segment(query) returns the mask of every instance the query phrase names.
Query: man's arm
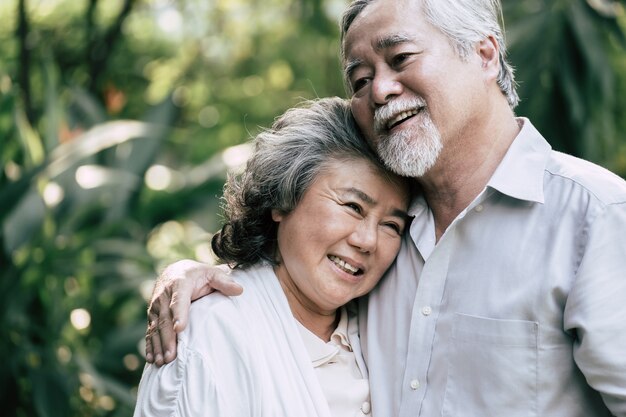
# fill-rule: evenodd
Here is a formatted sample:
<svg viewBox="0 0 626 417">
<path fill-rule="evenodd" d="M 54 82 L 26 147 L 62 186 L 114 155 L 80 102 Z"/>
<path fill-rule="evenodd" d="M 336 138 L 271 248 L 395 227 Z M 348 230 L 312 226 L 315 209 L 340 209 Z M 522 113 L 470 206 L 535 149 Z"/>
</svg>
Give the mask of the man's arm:
<svg viewBox="0 0 626 417">
<path fill-rule="evenodd" d="M 185 329 L 188 321 L 190 303 L 216 290 L 226 295 L 233 296 L 239 295 L 244 291 L 241 286 L 230 279 L 227 267 L 212 266 L 191 260 L 182 260 L 168 266 L 161 274 L 156 283 L 148 309 L 148 326 L 146 334 L 146 360 L 159 366 L 170 362 L 176 358 L 177 333 Z"/>
<path fill-rule="evenodd" d="M 587 232 L 589 240 L 573 286 L 568 297 L 564 317 L 565 330 L 577 332 L 573 350 L 574 359 L 585 377 L 587 383 L 601 394 L 605 403 L 614 416 L 626 417 L 626 245 L 623 240 L 626 233 L 626 203 L 607 205 L 605 210 L 590 221 Z"/>
</svg>

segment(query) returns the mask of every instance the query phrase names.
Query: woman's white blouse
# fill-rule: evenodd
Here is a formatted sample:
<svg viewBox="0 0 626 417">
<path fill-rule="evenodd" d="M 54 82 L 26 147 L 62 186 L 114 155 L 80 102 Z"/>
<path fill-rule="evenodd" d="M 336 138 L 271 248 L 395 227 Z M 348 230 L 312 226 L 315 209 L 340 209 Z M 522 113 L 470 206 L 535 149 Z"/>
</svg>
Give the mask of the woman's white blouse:
<svg viewBox="0 0 626 417">
<path fill-rule="evenodd" d="M 139 388 L 135 417 L 217 416 L 240 417 L 257 416 L 262 417 L 295 416 L 320 417 L 363 416 L 361 409 L 370 410 L 364 404 L 362 391 L 348 407 L 355 412 L 347 414 L 333 406 L 332 413 L 312 362 L 297 322 L 293 317 L 286 298 L 271 267 L 265 264 L 244 270 L 233 271 L 232 277 L 246 288 L 242 296 L 227 297 L 216 292 L 193 303 L 191 307 L 189 325 L 179 336 L 177 360 L 158 368 L 153 365 L 146 365 Z M 352 373 L 346 378 L 356 380 L 356 386 L 367 380 L 367 372 L 361 354 L 355 315 L 349 313 L 346 338 L 354 353 L 353 359 L 345 361 L 344 369 Z M 341 395 L 341 390 L 345 391 L 347 399 L 352 398 L 355 390 L 352 386 L 333 385 L 331 391 Z M 321 380 L 327 385 L 327 378 L 322 375 Z M 354 361 L 359 375 L 354 374 Z"/>
<path fill-rule="evenodd" d="M 356 320 L 350 317 L 357 312 L 352 307 L 350 313 L 344 306 L 341 310 L 340 320 L 335 330 L 331 336 L 331 340 L 326 343 L 298 322 L 301 336 L 319 380 L 323 392 L 327 400 L 333 417 L 354 417 L 369 416 L 371 409 L 369 391 L 369 380 L 363 376 L 352 347 L 351 340 L 358 340 L 357 334 L 358 330 Z"/>
</svg>

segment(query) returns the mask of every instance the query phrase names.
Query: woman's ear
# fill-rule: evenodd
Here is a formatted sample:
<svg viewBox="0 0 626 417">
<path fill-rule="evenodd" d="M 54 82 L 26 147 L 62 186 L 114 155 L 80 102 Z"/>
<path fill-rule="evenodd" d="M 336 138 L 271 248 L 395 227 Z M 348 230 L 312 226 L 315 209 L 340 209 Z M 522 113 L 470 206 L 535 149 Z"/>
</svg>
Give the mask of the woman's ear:
<svg viewBox="0 0 626 417">
<path fill-rule="evenodd" d="M 271 215 L 273 220 L 278 223 L 281 222 L 284 217 L 283 213 L 282 213 L 277 209 L 272 209 L 271 211 Z"/>
</svg>

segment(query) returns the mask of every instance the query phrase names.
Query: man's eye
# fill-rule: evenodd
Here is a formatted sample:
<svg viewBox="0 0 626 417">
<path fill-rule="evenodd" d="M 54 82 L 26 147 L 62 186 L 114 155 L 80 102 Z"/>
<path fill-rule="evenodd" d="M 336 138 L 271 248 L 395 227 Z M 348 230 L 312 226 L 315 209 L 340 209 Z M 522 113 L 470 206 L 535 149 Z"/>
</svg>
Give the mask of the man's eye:
<svg viewBox="0 0 626 417">
<path fill-rule="evenodd" d="M 363 88 L 368 82 L 370 80 L 367 78 L 360 78 L 353 82 L 352 87 L 353 92 L 356 92 Z"/>
<path fill-rule="evenodd" d="M 398 66 L 402 64 L 408 59 L 411 54 L 407 53 L 402 53 L 394 56 L 393 55 L 392 62 L 392 66 Z"/>
</svg>

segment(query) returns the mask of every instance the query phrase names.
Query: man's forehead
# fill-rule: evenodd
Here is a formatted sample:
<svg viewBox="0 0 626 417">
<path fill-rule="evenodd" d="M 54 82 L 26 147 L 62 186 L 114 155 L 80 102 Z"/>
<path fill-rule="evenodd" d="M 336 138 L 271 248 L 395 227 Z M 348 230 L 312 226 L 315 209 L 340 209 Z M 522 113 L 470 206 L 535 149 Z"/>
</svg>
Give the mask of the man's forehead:
<svg viewBox="0 0 626 417">
<path fill-rule="evenodd" d="M 401 21 L 408 17 L 412 20 L 417 17 L 423 14 L 422 0 L 374 0 L 369 2 L 363 7 L 358 9 L 358 13 L 351 18 L 350 29 L 355 26 L 364 25 L 370 29 L 379 25 L 395 25 Z"/>
<path fill-rule="evenodd" d="M 343 46 L 346 53 L 356 45 L 362 45 L 367 42 L 367 48 L 373 48 L 378 51 L 392 47 L 401 43 L 414 41 L 419 37 L 426 22 L 421 13 L 408 3 L 414 3 L 410 0 L 396 0 L 389 2 L 378 0 L 367 5 L 354 20 L 345 34 Z"/>
</svg>

